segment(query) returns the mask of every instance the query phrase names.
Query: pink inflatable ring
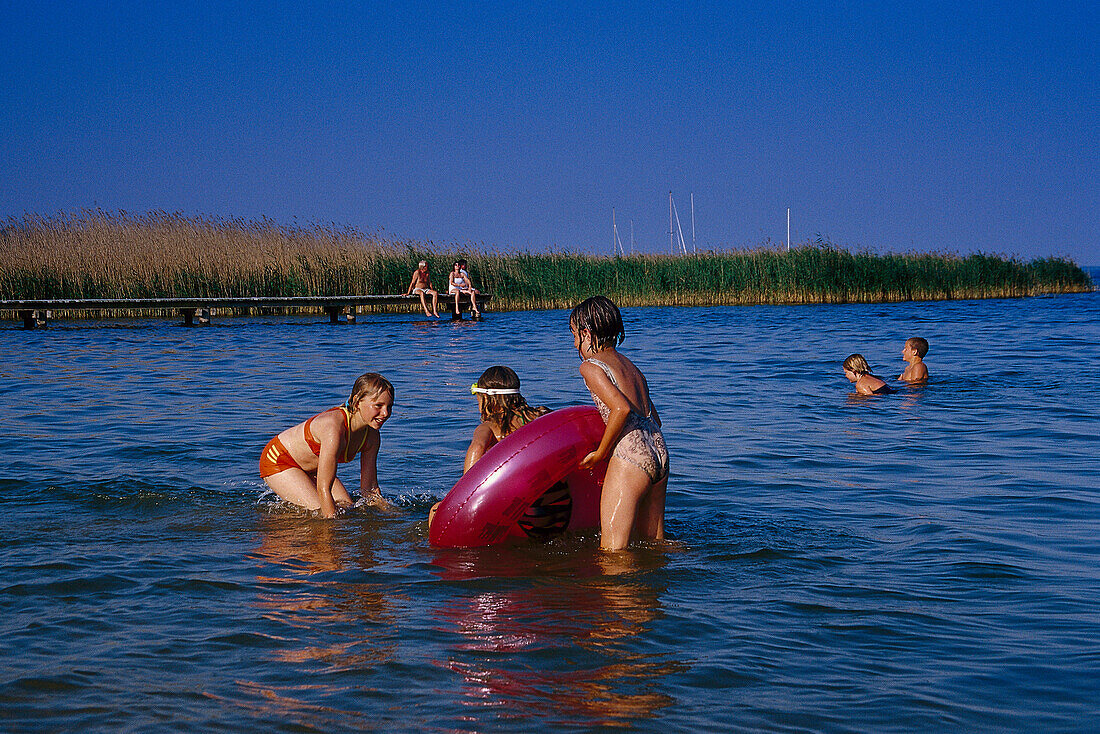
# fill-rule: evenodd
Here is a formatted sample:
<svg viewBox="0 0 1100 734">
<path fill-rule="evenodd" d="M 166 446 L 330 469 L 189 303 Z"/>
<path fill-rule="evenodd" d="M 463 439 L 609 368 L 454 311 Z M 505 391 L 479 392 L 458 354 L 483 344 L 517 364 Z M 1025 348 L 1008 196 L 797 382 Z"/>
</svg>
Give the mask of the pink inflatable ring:
<svg viewBox="0 0 1100 734">
<path fill-rule="evenodd" d="M 600 495 L 607 466 L 605 462 L 590 470 L 578 468 L 580 460 L 598 447 L 604 431 L 604 424 L 596 408 L 586 406 L 562 409 L 538 418 L 507 436 L 485 453 L 455 485 L 439 505 L 429 532 L 429 542 L 436 547 L 484 547 L 519 539 L 552 535 L 566 530 L 598 527 Z"/>
</svg>

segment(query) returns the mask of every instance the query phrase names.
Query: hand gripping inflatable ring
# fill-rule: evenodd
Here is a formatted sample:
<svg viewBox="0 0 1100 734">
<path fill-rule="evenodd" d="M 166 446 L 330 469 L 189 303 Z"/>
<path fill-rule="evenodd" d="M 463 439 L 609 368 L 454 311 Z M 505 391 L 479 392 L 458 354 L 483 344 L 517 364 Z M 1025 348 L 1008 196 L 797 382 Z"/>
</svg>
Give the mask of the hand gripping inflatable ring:
<svg viewBox="0 0 1100 734">
<path fill-rule="evenodd" d="M 460 479 L 439 505 L 429 532 L 429 542 L 436 547 L 481 547 L 499 544 L 509 540 L 549 535 L 571 529 L 598 527 L 600 495 L 607 466 L 606 461 L 591 469 L 579 469 L 579 461 L 600 445 L 605 425 L 595 407 L 568 407 L 543 416 L 523 426 L 490 448 Z"/>
</svg>

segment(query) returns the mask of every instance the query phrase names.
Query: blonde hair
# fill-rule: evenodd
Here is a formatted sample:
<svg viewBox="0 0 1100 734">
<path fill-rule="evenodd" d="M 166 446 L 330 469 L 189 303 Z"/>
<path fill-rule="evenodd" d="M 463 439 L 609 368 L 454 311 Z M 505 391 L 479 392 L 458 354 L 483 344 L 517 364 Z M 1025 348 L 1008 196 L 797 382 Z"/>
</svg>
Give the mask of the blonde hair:
<svg viewBox="0 0 1100 734">
<path fill-rule="evenodd" d="M 354 411 L 362 399 L 375 396 L 387 391 L 393 399 L 395 392 L 392 384 L 378 373 L 365 373 L 357 378 L 353 386 L 347 405 L 349 410 Z"/>
<path fill-rule="evenodd" d="M 530 407 L 520 393 L 503 395 L 482 395 L 480 415 L 483 422 L 492 421 L 498 423 L 501 429 L 502 435 L 506 435 L 536 418 L 549 412 L 549 409 L 543 406 Z M 477 387 L 489 389 L 520 389 L 520 381 L 517 374 L 510 368 L 500 365 L 487 368 L 477 380 Z"/>
<path fill-rule="evenodd" d="M 869 374 L 873 373 L 866 359 L 860 354 L 856 353 L 847 357 L 844 361 L 843 368 L 857 375 Z"/>
</svg>

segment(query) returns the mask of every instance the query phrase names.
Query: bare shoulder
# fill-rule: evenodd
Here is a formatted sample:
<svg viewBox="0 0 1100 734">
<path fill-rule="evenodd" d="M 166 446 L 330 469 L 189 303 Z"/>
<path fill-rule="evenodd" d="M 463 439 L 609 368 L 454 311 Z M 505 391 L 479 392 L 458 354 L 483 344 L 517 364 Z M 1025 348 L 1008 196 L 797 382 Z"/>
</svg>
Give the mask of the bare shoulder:
<svg viewBox="0 0 1100 734">
<path fill-rule="evenodd" d="M 495 442 L 497 432 L 494 425 L 489 422 L 482 422 L 474 431 L 471 442 L 478 442 L 485 443 L 490 441 Z"/>
<path fill-rule="evenodd" d="M 329 410 L 315 417 L 312 421 L 310 428 L 315 437 L 321 439 L 339 437 L 344 433 L 345 425 L 344 417 L 342 411 L 334 410 Z"/>
</svg>

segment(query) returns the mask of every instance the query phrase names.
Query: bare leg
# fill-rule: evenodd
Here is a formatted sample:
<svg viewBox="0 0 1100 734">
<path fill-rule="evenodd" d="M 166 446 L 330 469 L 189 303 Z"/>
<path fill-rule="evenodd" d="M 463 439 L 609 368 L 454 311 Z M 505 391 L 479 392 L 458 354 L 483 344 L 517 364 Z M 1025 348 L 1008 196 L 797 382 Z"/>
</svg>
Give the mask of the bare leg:
<svg viewBox="0 0 1100 734">
<path fill-rule="evenodd" d="M 668 476 L 653 485 L 651 489 L 643 498 L 639 506 L 635 526 L 638 536 L 649 539 L 664 540 L 664 529 L 663 525 L 665 509 L 665 502 Z"/>
<path fill-rule="evenodd" d="M 481 315 L 477 305 L 476 300 L 476 294 L 479 292 L 474 289 L 470 289 L 469 293 L 471 302 L 472 309 L 476 314 Z"/>
<path fill-rule="evenodd" d="M 455 300 L 455 313 L 460 315 L 459 304 L 459 300 L 461 292 L 457 290 L 454 292 Z"/>
<path fill-rule="evenodd" d="M 422 305 L 423 310 L 426 316 L 431 316 L 430 312 L 427 305 L 425 292 L 422 289 L 419 294 Z"/>
<path fill-rule="evenodd" d="M 432 298 L 432 308 L 433 316 L 437 318 L 439 317 L 438 310 L 438 291 L 431 290 Z"/>
<path fill-rule="evenodd" d="M 318 510 L 321 506 L 315 480 L 299 468 L 291 468 L 264 478 L 265 483 L 281 498 L 290 503 L 312 510 Z"/>
<path fill-rule="evenodd" d="M 267 485 L 282 499 L 293 504 L 312 510 L 317 510 L 321 508 L 320 500 L 315 478 L 300 469 L 291 468 L 265 478 Z M 332 484 L 332 493 L 335 504 L 341 507 L 350 507 L 354 503 L 342 482 L 337 477 Z"/>
<path fill-rule="evenodd" d="M 601 498 L 600 512 L 601 524 L 601 550 L 618 550 L 626 547 L 629 543 L 640 504 L 652 488 L 648 475 L 637 467 L 614 456 L 610 459 Z"/>
</svg>

